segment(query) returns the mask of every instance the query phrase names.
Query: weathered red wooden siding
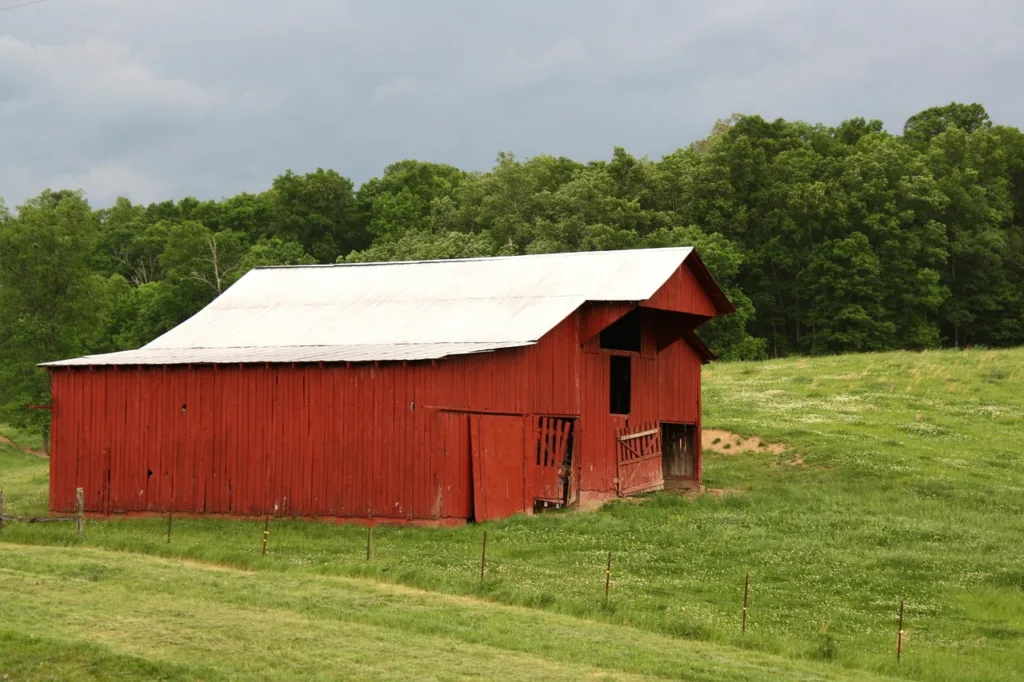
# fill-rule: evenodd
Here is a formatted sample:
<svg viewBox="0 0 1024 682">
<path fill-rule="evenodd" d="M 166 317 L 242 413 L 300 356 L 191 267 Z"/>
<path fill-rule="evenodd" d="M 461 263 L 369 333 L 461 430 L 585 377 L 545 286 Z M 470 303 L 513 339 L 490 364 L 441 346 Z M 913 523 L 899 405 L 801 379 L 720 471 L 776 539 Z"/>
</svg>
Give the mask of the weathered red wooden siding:
<svg viewBox="0 0 1024 682">
<path fill-rule="evenodd" d="M 579 338 L 581 342 L 588 341 L 602 330 L 610 325 L 637 307 L 635 303 L 616 302 L 612 303 L 586 302 L 577 312 L 578 318 Z"/>
<path fill-rule="evenodd" d="M 689 265 L 685 261 L 662 287 L 649 299 L 640 305 L 648 307 L 712 317 L 716 315 L 716 309 L 714 304 L 698 281 Z"/>
<path fill-rule="evenodd" d="M 700 416 L 701 361 L 696 352 L 681 338 L 663 349 L 658 356 L 658 408 L 657 419 L 661 421 L 684 423 L 697 423 Z"/>
<path fill-rule="evenodd" d="M 521 407 L 524 414 L 567 415 L 578 415 L 580 411 L 580 327 L 574 314 L 555 327 L 536 344 L 523 350 L 527 370 L 532 380 L 530 400 Z"/>
<path fill-rule="evenodd" d="M 74 508 L 74 488 L 83 487 L 88 511 L 167 511 L 260 514 L 266 513 L 426 519 L 471 517 L 468 424 L 458 411 L 442 419 L 442 409 L 524 413 L 529 372 L 518 350 L 437 363 L 336 366 L 261 366 L 78 369 L 53 371 L 53 443 L 51 507 L 64 512 Z M 552 407 L 571 408 L 574 391 L 562 389 L 545 393 Z M 571 343 L 571 332 L 558 343 Z"/>
</svg>

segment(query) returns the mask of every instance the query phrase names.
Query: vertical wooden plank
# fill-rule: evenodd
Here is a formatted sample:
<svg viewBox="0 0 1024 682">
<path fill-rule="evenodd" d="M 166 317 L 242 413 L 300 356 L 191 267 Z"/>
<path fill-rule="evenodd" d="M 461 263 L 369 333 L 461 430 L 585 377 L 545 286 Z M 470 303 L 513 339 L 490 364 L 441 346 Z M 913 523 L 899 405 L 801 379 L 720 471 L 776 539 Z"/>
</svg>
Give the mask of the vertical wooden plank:
<svg viewBox="0 0 1024 682">
<path fill-rule="evenodd" d="M 255 513 L 255 501 L 257 494 L 262 495 L 262 487 L 265 474 L 265 456 L 267 444 L 262 431 L 269 416 L 264 410 L 264 399 L 267 389 L 262 377 L 264 368 L 254 365 L 244 367 L 245 375 L 244 384 L 247 390 L 243 394 L 246 406 L 246 427 L 243 434 L 242 452 L 247 453 L 248 466 L 243 466 L 241 472 L 242 484 L 240 488 L 242 507 L 247 516 Z"/>
<path fill-rule="evenodd" d="M 351 383 L 354 379 L 354 375 L 347 366 L 341 365 L 335 371 L 335 403 L 332 417 L 334 421 L 335 445 L 338 455 L 332 494 L 338 515 L 349 516 L 352 497 L 347 491 L 352 482 L 349 480 L 351 473 L 351 453 L 354 446 L 349 427 L 349 420 L 353 418 L 357 406 L 351 403 Z"/>
<path fill-rule="evenodd" d="M 370 365 L 371 382 L 373 389 L 373 416 L 369 423 L 372 459 L 369 506 L 374 517 L 386 516 L 385 504 L 383 500 L 385 471 L 384 473 L 386 426 L 385 406 L 387 389 L 384 368 L 376 365 Z"/>
<path fill-rule="evenodd" d="M 122 434 L 119 461 L 118 480 L 118 493 L 115 511 L 128 511 L 133 510 L 135 501 L 138 497 L 135 489 L 135 480 L 137 469 L 137 462 L 134 444 L 134 415 L 138 405 L 138 397 L 134 390 L 134 383 L 135 369 L 128 367 L 120 369 L 120 399 L 122 406 Z"/>
<path fill-rule="evenodd" d="M 244 368 L 231 366 L 231 380 L 228 386 L 229 398 L 229 426 L 226 447 L 229 495 L 228 499 L 229 511 L 236 514 L 240 512 L 239 497 L 242 485 L 241 472 L 245 450 L 242 445 L 244 439 L 245 423 L 247 412 L 243 403 L 244 388 L 243 379 L 246 373 Z M 245 462 L 250 467 L 252 462 Z"/>
<path fill-rule="evenodd" d="M 323 421 L 324 445 L 324 472 L 322 491 L 323 507 L 326 513 L 333 516 L 340 515 L 337 503 L 337 479 L 341 461 L 341 453 L 338 442 L 337 416 L 339 409 L 340 402 L 338 398 L 338 367 L 333 365 L 327 365 L 324 370 L 324 396 L 322 417 Z"/>
<path fill-rule="evenodd" d="M 365 506 L 362 502 L 364 493 L 365 483 L 362 479 L 362 474 L 365 457 L 361 435 L 364 429 L 359 428 L 366 412 L 366 397 L 360 393 L 362 370 L 359 366 L 346 365 L 344 372 L 344 382 L 345 406 L 338 416 L 342 421 L 343 432 L 342 436 L 345 452 L 343 476 L 339 489 L 345 516 L 365 516 Z"/>
<path fill-rule="evenodd" d="M 63 439 L 64 423 L 63 405 L 66 395 L 66 379 L 70 372 L 65 369 L 49 370 L 51 381 L 51 410 L 50 431 L 51 443 L 50 466 L 50 475 L 48 481 L 48 509 L 55 512 L 60 509 L 59 492 L 66 464 L 66 458 L 63 454 L 64 450 Z"/>
<path fill-rule="evenodd" d="M 524 466 L 525 462 L 525 423 L 523 417 L 516 417 L 473 414 L 471 418 L 471 451 L 474 475 L 475 515 L 477 521 L 501 518 L 524 510 L 525 484 Z"/>
<path fill-rule="evenodd" d="M 425 388 L 422 384 L 425 369 L 430 366 L 425 363 L 413 363 L 408 366 L 406 379 L 410 389 L 409 398 L 412 405 L 405 437 L 405 456 L 402 475 L 403 495 L 403 514 L 405 518 L 413 518 L 415 507 L 414 496 L 415 467 L 420 458 L 420 444 L 417 440 L 419 425 L 428 411 L 424 408 Z"/>
<path fill-rule="evenodd" d="M 264 514 L 274 513 L 275 507 L 279 507 L 282 501 L 281 484 L 281 470 L 280 463 L 283 434 L 283 388 L 281 384 L 281 374 L 279 365 L 272 365 L 267 371 L 271 383 L 270 408 L 271 418 L 268 425 L 270 435 L 269 439 L 270 449 L 268 455 L 268 495 L 264 506 L 260 511 Z"/>
<path fill-rule="evenodd" d="M 213 470 L 213 483 L 208 499 L 208 511 L 219 514 L 230 513 L 228 501 L 229 478 L 227 474 L 227 432 L 230 422 L 227 412 L 227 386 L 231 377 L 231 370 L 229 366 L 219 365 L 214 368 L 213 421 L 214 427 L 211 446 Z"/>
</svg>

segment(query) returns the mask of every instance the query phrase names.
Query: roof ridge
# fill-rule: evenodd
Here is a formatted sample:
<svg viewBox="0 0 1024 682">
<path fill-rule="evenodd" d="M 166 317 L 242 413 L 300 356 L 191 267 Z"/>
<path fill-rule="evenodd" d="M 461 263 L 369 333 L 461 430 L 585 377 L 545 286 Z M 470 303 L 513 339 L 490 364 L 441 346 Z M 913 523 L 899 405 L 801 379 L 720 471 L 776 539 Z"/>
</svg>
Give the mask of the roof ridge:
<svg viewBox="0 0 1024 682">
<path fill-rule="evenodd" d="M 426 264 L 442 264 L 534 258 L 557 257 L 570 257 L 589 256 L 595 254 L 603 254 L 628 253 L 644 251 L 656 251 L 663 252 L 692 249 L 692 246 L 674 246 L 670 247 L 659 247 L 628 249 L 553 252 L 536 254 L 524 254 L 493 256 L 484 256 L 460 258 L 448 258 L 362 262 L 352 263 L 335 263 L 280 265 L 266 265 L 254 266 L 253 270 L 320 268 L 370 267 L 375 266 Z"/>
</svg>

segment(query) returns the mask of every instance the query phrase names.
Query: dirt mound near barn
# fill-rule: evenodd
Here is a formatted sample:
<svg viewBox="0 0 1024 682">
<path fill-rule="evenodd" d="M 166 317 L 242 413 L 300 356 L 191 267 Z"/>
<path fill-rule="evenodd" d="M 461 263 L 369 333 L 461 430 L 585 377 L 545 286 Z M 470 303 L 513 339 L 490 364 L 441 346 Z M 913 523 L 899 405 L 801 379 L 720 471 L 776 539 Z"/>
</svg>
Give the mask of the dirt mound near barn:
<svg viewBox="0 0 1024 682">
<path fill-rule="evenodd" d="M 703 429 L 702 434 L 702 449 L 711 450 L 721 454 L 732 455 L 752 452 L 757 453 L 780 454 L 786 450 L 787 446 L 781 443 L 767 443 L 757 437 L 746 437 L 723 430 L 713 429 Z"/>
</svg>

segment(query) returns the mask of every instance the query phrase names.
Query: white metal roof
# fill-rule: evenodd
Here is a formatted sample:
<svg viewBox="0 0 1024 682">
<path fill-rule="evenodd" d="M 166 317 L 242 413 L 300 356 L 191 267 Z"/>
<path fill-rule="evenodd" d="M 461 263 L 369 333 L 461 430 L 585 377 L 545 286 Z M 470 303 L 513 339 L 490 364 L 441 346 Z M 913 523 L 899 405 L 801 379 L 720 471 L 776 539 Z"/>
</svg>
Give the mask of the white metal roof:
<svg viewBox="0 0 1024 682">
<path fill-rule="evenodd" d="M 568 253 L 495 258 L 260 268 L 252 270 L 200 312 L 140 349 L 54 362 L 49 366 L 270 362 L 421 360 L 533 344 L 586 301 L 642 301 L 651 297 L 693 251 L 688 247 L 656 249 Z"/>
</svg>

